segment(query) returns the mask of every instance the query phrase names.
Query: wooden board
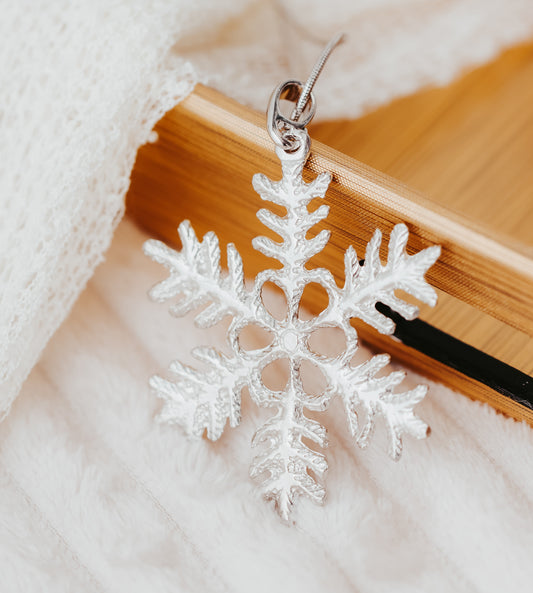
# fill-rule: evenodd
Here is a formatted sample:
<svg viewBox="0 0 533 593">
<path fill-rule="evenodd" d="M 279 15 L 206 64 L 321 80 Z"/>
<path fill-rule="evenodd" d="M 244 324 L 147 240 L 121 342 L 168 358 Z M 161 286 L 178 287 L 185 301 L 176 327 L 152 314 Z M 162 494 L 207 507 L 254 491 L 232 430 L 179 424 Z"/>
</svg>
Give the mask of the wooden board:
<svg viewBox="0 0 533 593">
<path fill-rule="evenodd" d="M 502 332 L 507 332 L 513 350 L 521 344 L 520 352 L 532 352 L 533 316 L 533 261 L 527 248 L 489 227 L 474 223 L 464 214 L 455 213 L 411 190 L 400 183 L 315 141 L 307 169 L 309 176 L 323 170 L 333 171 L 334 179 L 326 199 L 332 209 L 325 225 L 332 230 L 332 239 L 327 249 L 316 258 L 316 263 L 331 268 L 339 279 L 342 275 L 342 251 L 352 243 L 360 256 L 375 227 L 380 227 L 386 236 L 395 222 L 407 221 L 412 234 L 410 249 L 417 250 L 431 243 L 443 244 L 443 256 L 428 278 L 446 294 L 435 313 L 423 310 L 423 318 L 477 347 L 489 334 L 498 341 Z M 257 234 L 269 234 L 254 216 L 261 203 L 251 187 L 251 174 L 260 171 L 274 178 L 279 177 L 279 166 L 264 128 L 264 116 L 247 109 L 209 89 L 199 86 L 190 97 L 165 117 L 158 125 L 159 141 L 141 149 L 134 171 L 128 201 L 128 212 L 153 233 L 175 241 L 175 227 L 184 218 L 189 218 L 200 234 L 213 228 L 223 242 L 233 241 L 244 254 L 247 273 L 251 275 L 272 263 L 251 249 L 250 239 Z M 476 381 L 468 380 L 451 369 L 377 334 L 361 324 L 359 332 L 377 347 L 389 351 L 428 374 L 515 417 L 533 419 L 531 411 L 505 399 Z M 337 122 L 313 126 L 312 134 L 330 141 L 335 136 L 342 151 L 355 153 L 365 147 L 377 157 L 382 153 L 369 141 L 370 133 L 349 135 L 359 126 L 371 126 L 367 119 L 356 122 Z M 400 111 L 411 108 L 408 99 L 390 106 L 390 115 L 381 109 L 380 130 L 386 129 L 387 116 L 397 124 L 391 129 L 387 144 L 390 163 L 395 164 L 391 139 L 398 137 L 397 149 L 398 158 L 406 153 L 407 137 L 397 134 L 398 122 L 407 121 Z M 483 322 L 483 331 L 466 332 L 464 323 L 450 331 L 458 317 L 470 320 L 477 315 Z M 448 113 L 445 100 L 438 93 L 460 92 L 453 87 L 436 91 L 432 114 Z M 533 359 L 517 364 L 513 357 L 505 354 L 497 357 L 525 371 Z M 423 123 L 419 121 L 412 134 L 411 150 L 416 154 L 416 136 L 422 135 Z M 316 308 L 322 305 L 321 294 L 310 292 L 307 305 Z M 367 140 L 357 144 L 357 137 Z"/>
<path fill-rule="evenodd" d="M 316 124 L 311 129 L 313 137 L 422 191 L 430 201 L 453 210 L 465 219 L 475 221 L 485 227 L 487 233 L 496 238 L 502 236 L 528 257 L 533 259 L 533 44 L 526 44 L 506 52 L 492 63 L 474 70 L 445 88 L 429 89 L 394 102 L 355 121 L 338 121 Z M 432 324 L 528 374 L 533 376 L 533 341 L 522 326 L 520 333 L 504 323 L 498 323 L 474 307 L 457 306 L 447 294 L 441 294 L 438 308 L 423 312 L 423 317 Z"/>
</svg>

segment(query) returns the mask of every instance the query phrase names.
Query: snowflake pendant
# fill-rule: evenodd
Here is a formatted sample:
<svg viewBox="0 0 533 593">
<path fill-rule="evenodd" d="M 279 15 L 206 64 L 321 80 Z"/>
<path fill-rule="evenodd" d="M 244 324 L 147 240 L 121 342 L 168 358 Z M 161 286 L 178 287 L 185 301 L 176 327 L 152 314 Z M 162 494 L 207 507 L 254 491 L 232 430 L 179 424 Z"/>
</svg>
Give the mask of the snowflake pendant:
<svg viewBox="0 0 533 593">
<path fill-rule="evenodd" d="M 195 317 L 198 327 L 209 328 L 228 315 L 232 318 L 228 331 L 229 356 L 207 347 L 195 348 L 191 353 L 208 369 L 200 371 L 176 361 L 170 365 L 173 382 L 155 375 L 149 382 L 155 394 L 164 400 L 160 421 L 180 425 L 189 436 L 201 437 L 206 430 L 208 439 L 215 440 L 220 437 L 227 422 L 233 427 L 240 423 L 241 391 L 247 386 L 252 400 L 259 406 L 272 409 L 272 416 L 257 431 L 251 444 L 261 451 L 252 461 L 250 475 L 259 481 L 266 500 L 273 500 L 281 517 L 287 521 L 295 499 L 302 494 L 321 504 L 325 498 L 324 477 L 327 467 L 325 456 L 305 443 L 304 439 L 324 448 L 327 444 L 325 427 L 306 416 L 305 410 L 324 411 L 335 396 L 342 398 L 350 432 L 359 446 L 365 448 L 371 437 L 377 416 L 382 416 L 388 429 L 391 458 L 398 459 L 402 450 L 402 437 L 407 434 L 419 439 L 426 437 L 428 426 L 414 414 L 413 407 L 425 397 L 427 386 L 400 393 L 393 390 L 403 380 L 404 372 L 393 372 L 385 376 L 376 376 L 389 362 L 389 355 L 378 355 L 361 364 L 353 365 L 352 360 L 358 347 L 356 331 L 349 322 L 353 317 L 362 320 L 382 333 L 392 334 L 395 324 L 376 310 L 376 302 L 384 303 L 407 319 L 415 319 L 419 310 L 394 294 L 398 288 L 431 305 L 436 304 L 436 293 L 423 276 L 440 255 L 440 247 L 433 246 L 411 256 L 405 252 L 409 232 L 404 224 L 397 224 L 391 232 L 386 265 L 380 259 L 381 233 L 377 230 L 367 247 L 364 263 L 360 263 L 352 246 L 345 252 L 345 285 L 340 289 L 328 269 L 306 269 L 308 260 L 321 251 L 329 240 L 329 231 L 323 230 L 312 239 L 305 238 L 309 229 L 328 216 L 329 207 L 324 205 L 309 213 L 308 204 L 314 198 L 323 198 L 332 177 L 324 172 L 309 184 L 302 180 L 302 171 L 310 148 L 306 130 L 295 130 L 300 147 L 292 153 L 276 148 L 283 174 L 281 181 L 274 182 L 259 174 L 253 177 L 253 186 L 262 199 L 284 207 L 287 215 L 280 217 L 263 208 L 257 214 L 260 221 L 280 236 L 282 243 L 263 237 L 255 237 L 253 248 L 282 263 L 281 269 L 263 271 L 256 276 L 252 291 L 245 290 L 242 259 L 232 243 L 227 248 L 228 273 L 221 272 L 219 240 L 211 231 L 199 242 L 187 220 L 178 227 L 183 249 L 177 251 L 156 240 L 148 240 L 144 246 L 145 253 L 170 271 L 169 277 L 151 289 L 152 300 L 163 302 L 180 294 L 178 302 L 170 307 L 171 315 L 182 316 L 207 304 Z M 309 346 L 310 335 L 324 326 L 340 328 L 345 335 L 346 347 L 341 355 L 333 358 L 317 354 Z M 297 315 L 305 285 L 318 282 L 329 295 L 329 306 L 314 318 L 303 320 Z M 269 313 L 262 302 L 261 291 L 265 282 L 273 282 L 285 292 L 288 306 L 287 316 L 281 322 Z M 278 358 L 289 361 L 289 379 L 283 391 L 273 391 L 262 383 L 262 370 Z M 260 326 L 272 335 L 271 345 L 258 350 L 244 350 L 239 342 L 239 333 L 248 325 Z M 320 369 L 328 383 L 320 396 L 306 394 L 302 384 L 301 367 L 306 360 Z"/>
</svg>

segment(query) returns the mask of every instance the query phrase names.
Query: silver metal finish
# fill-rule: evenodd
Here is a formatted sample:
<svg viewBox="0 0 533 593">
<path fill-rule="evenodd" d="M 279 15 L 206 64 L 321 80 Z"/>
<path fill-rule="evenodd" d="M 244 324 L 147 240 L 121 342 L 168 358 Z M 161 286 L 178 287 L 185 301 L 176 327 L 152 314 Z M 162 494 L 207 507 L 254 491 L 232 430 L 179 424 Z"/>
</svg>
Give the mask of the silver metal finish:
<svg viewBox="0 0 533 593">
<path fill-rule="evenodd" d="M 170 364 L 171 380 L 156 375 L 149 380 L 154 393 L 164 401 L 160 421 L 181 426 L 189 436 L 219 439 L 227 423 L 234 428 L 241 419 L 241 391 L 246 388 L 255 404 L 272 410 L 272 416 L 258 429 L 251 444 L 261 452 L 252 460 L 250 475 L 258 482 L 265 499 L 273 501 L 281 517 L 287 521 L 296 498 L 303 495 L 321 504 L 325 496 L 324 478 L 328 466 L 325 456 L 315 448 L 327 446 L 326 430 L 318 421 L 307 416 L 306 411 L 324 411 L 335 397 L 342 399 L 350 431 L 359 447 L 368 446 L 378 416 L 383 417 L 389 436 L 389 455 L 396 460 L 401 456 L 403 435 L 425 438 L 429 427 L 414 414 L 414 406 L 426 396 L 426 385 L 396 394 L 395 389 L 403 380 L 404 372 L 381 373 L 390 358 L 384 353 L 358 365 L 351 362 L 358 348 L 357 335 L 349 320 L 359 318 L 383 334 L 392 334 L 395 323 L 375 310 L 379 301 L 407 319 L 415 319 L 419 309 L 394 293 L 399 289 L 432 306 L 438 296 L 423 276 L 441 253 L 437 245 L 410 256 L 405 252 L 409 232 L 404 224 L 395 225 L 390 236 L 387 263 L 380 260 L 381 234 L 378 229 L 367 246 L 363 265 L 352 246 L 345 252 L 345 283 L 340 289 L 328 269 L 307 269 L 307 262 L 324 248 L 330 237 L 326 229 L 307 239 L 308 231 L 328 216 L 329 208 L 324 204 L 310 213 L 307 206 L 314 198 L 323 198 L 330 182 L 330 173 L 322 173 L 310 183 L 303 182 L 302 172 L 310 150 L 310 139 L 305 127 L 314 114 L 316 104 L 311 90 L 333 48 L 341 41 L 339 35 L 328 44 L 305 85 L 290 79 L 274 90 L 268 111 L 268 130 L 274 141 L 283 172 L 281 181 L 272 181 L 257 173 L 252 184 L 263 200 L 285 207 L 286 215 L 281 217 L 264 208 L 257 213 L 259 220 L 283 239 L 280 243 L 263 236 L 254 238 L 253 248 L 283 264 L 281 268 L 259 272 L 250 291 L 245 288 L 242 259 L 232 243 L 227 248 L 228 273 L 221 271 L 221 254 L 217 236 L 209 231 L 200 242 L 187 220 L 178 227 L 182 248 L 180 252 L 152 239 L 143 245 L 146 254 L 169 270 L 169 277 L 151 289 L 150 298 L 161 303 L 177 296 L 181 297 L 169 308 L 172 315 L 181 316 L 205 306 L 196 316 L 195 324 L 206 329 L 228 316 L 232 317 L 228 330 L 229 356 L 209 347 L 194 348 L 192 353 L 205 367 L 200 371 L 176 361 Z M 345 336 L 345 350 L 333 358 L 312 350 L 311 337 L 322 328 L 339 328 Z M 300 318 L 300 304 L 305 287 L 312 282 L 323 286 L 330 300 L 327 308 L 314 318 Z M 283 290 L 288 306 L 284 319 L 273 318 L 262 301 L 263 285 L 272 282 Z M 262 372 L 268 365 L 281 359 L 288 362 L 289 375 L 285 388 L 274 392 L 262 381 Z M 255 350 L 245 350 L 238 339 L 242 331 L 251 324 L 267 331 L 271 338 L 268 346 Z M 311 395 L 305 391 L 301 367 L 309 363 L 318 368 L 327 383 L 321 395 Z M 297 103 L 291 119 L 280 114 L 279 105 L 284 98 Z"/>
<path fill-rule="evenodd" d="M 302 113 L 305 108 L 310 97 L 314 86 L 325 65 L 325 64 L 333 50 L 344 40 L 344 33 L 339 33 L 331 39 L 315 64 L 309 77 L 304 86 L 295 108 L 291 116 L 292 121 L 298 121 Z"/>
<path fill-rule="evenodd" d="M 152 239 L 144 244 L 144 253 L 168 269 L 169 276 L 149 291 L 152 299 L 161 303 L 180 296 L 170 308 L 171 315 L 181 316 L 208 305 L 195 315 L 198 327 L 208 328 L 229 315 L 232 319 L 228 330 L 229 356 L 209 347 L 194 348 L 192 353 L 205 367 L 200 371 L 176 361 L 170 365 L 171 380 L 156 375 L 149 380 L 154 393 L 164 401 L 160 421 L 181 426 L 188 435 L 218 440 L 228 422 L 233 428 L 240 423 L 242 390 L 245 386 L 255 404 L 273 411 L 270 417 L 257 431 L 251 444 L 259 450 L 249 470 L 267 500 L 273 500 L 281 517 L 287 521 L 296 498 L 303 495 L 321 504 L 325 496 L 324 478 L 328 466 L 325 456 L 315 448 L 327 446 L 326 430 L 318 421 L 307 416 L 307 411 L 325 411 L 336 396 L 342 400 L 350 432 L 360 447 L 368 446 L 378 415 L 382 417 L 389 435 L 389 453 L 394 460 L 401 456 L 403 435 L 424 439 L 429 427 L 414 414 L 414 406 L 425 397 L 426 385 L 399 393 L 393 392 L 403 379 L 404 372 L 380 373 L 390 359 L 385 353 L 360 364 L 351 363 L 358 346 L 356 332 L 349 320 L 359 318 L 386 335 L 394 331 L 394 323 L 375 309 L 376 302 L 384 303 L 409 320 L 418 316 L 418 308 L 395 295 L 397 288 L 433 306 L 437 295 L 423 277 L 441 253 L 437 245 L 410 256 L 405 251 L 409 233 L 405 225 L 397 224 L 391 232 L 387 263 L 380 262 L 381 233 L 377 230 L 367 247 L 363 266 L 352 246 L 345 252 L 345 285 L 340 289 L 328 269 L 307 269 L 307 261 L 322 250 L 330 238 L 325 229 L 312 238 L 306 238 L 309 230 L 328 216 L 329 207 L 324 204 L 310 213 L 307 206 L 314 198 L 323 198 L 330 182 L 330 173 L 322 173 L 310 183 L 303 182 L 302 171 L 310 148 L 306 129 L 292 128 L 296 148 L 291 152 L 280 145 L 276 150 L 284 172 L 280 181 L 272 181 L 260 174 L 254 175 L 253 186 L 263 200 L 285 207 L 286 215 L 281 217 L 264 208 L 257 213 L 258 219 L 283 239 L 278 243 L 266 237 L 255 237 L 253 248 L 281 263 L 283 267 L 259 273 L 250 292 L 245 287 L 242 260 L 232 243 L 227 248 L 228 273 L 221 271 L 221 252 L 216 234 L 209 232 L 199 241 L 187 220 L 178 229 L 183 246 L 180 252 Z M 340 328 L 345 336 L 345 350 L 333 358 L 315 352 L 310 345 L 311 336 L 323 327 Z M 300 317 L 299 308 L 304 288 L 310 283 L 319 283 L 330 297 L 327 308 L 312 319 Z M 285 292 L 287 309 L 284 319 L 275 319 L 263 304 L 261 293 L 266 282 L 273 282 Z M 288 360 L 289 378 L 284 388 L 274 392 L 263 383 L 262 372 L 266 366 L 280 359 Z M 259 326 L 271 335 L 270 345 L 257 350 L 245 350 L 238 341 L 242 330 L 249 325 Z M 326 380 L 326 389 L 319 395 L 307 394 L 302 379 L 302 365 L 310 363 L 319 369 Z"/>
<path fill-rule="evenodd" d="M 294 121 L 282 115 L 279 105 L 281 99 L 287 98 L 290 100 L 301 93 L 302 85 L 299 81 L 292 80 L 288 80 L 277 87 L 274 91 L 270 100 L 267 113 L 267 129 L 272 139 L 278 147 L 290 152 L 298 149 L 298 142 L 294 131 L 298 129 L 303 129 L 311 120 L 315 114 L 316 106 L 314 96 L 311 95 L 310 102 L 310 106 L 304 117 L 299 121 Z"/>
<path fill-rule="evenodd" d="M 315 64 L 308 79 L 304 84 L 296 80 L 288 80 L 277 87 L 271 97 L 267 113 L 267 128 L 271 137 L 277 146 L 282 148 L 288 152 L 292 152 L 298 149 L 298 142 L 293 130 L 305 128 L 315 115 L 316 103 L 312 90 L 331 53 L 342 41 L 344 36 L 341 32 L 331 39 Z M 295 106 L 290 117 L 283 116 L 280 109 L 280 103 L 282 99 L 295 102 Z"/>
</svg>

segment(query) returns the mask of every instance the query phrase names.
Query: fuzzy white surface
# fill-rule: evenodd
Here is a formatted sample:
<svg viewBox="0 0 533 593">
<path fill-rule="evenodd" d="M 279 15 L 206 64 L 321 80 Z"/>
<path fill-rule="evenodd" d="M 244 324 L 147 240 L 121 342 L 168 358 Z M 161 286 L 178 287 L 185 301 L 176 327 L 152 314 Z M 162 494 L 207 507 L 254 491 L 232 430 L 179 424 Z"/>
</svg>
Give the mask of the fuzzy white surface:
<svg viewBox="0 0 533 593">
<path fill-rule="evenodd" d="M 174 358 L 189 360 L 190 346 L 209 343 L 220 346 L 224 330 L 196 330 L 190 318 L 170 319 L 165 306 L 150 303 L 145 290 L 162 277 L 160 269 L 141 254 L 142 234 L 127 220 L 119 226 L 106 263 L 101 266 L 29 378 L 0 432 L 0 590 L 7 593 L 60 592 L 217 592 L 382 592 L 525 593 L 531 590 L 533 575 L 530 554 L 533 547 L 533 430 L 496 414 L 493 410 L 435 384 L 417 411 L 433 428 L 427 441 L 406 440 L 404 456 L 398 464 L 388 458 L 382 429 L 370 450 L 360 451 L 352 444 L 340 407 L 323 414 L 330 435 L 328 497 L 324 508 L 302 500 L 292 528 L 284 525 L 273 510 L 259 498 L 248 477 L 251 438 L 261 412 L 245 401 L 241 426 L 227 431 L 218 443 L 187 440 L 180 430 L 153 422 L 161 403 L 150 394 L 146 379 Z M 425 381 L 411 373 L 407 382 Z"/>
<path fill-rule="evenodd" d="M 61 323 L 107 249 L 123 210 L 123 201 L 137 149 L 146 141 L 155 122 L 192 89 L 196 80 L 204 80 L 243 101 L 263 110 L 272 88 L 288 77 L 305 77 L 324 41 L 342 28 L 348 35 L 346 45 L 339 49 L 318 86 L 319 117 L 353 117 L 370 108 L 429 84 L 445 84 L 468 66 L 489 60 L 501 49 L 533 35 L 533 3 L 529 0 L 295 0 L 282 2 L 250 0 L 96 0 L 76 2 L 69 0 L 19 0 L 1 5 L 0 34 L 0 417 L 4 416 L 47 341 Z"/>
</svg>

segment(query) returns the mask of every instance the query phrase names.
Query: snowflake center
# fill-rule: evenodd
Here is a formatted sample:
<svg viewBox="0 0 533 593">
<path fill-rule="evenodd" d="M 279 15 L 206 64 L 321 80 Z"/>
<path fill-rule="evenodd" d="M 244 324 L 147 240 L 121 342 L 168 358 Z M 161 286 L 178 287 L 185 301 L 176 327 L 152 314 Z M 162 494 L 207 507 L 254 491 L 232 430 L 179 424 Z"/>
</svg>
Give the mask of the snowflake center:
<svg viewBox="0 0 533 593">
<path fill-rule="evenodd" d="M 281 342 L 283 346 L 286 350 L 292 351 L 297 347 L 298 343 L 298 337 L 297 333 L 293 330 L 288 330 L 281 336 Z"/>
</svg>

